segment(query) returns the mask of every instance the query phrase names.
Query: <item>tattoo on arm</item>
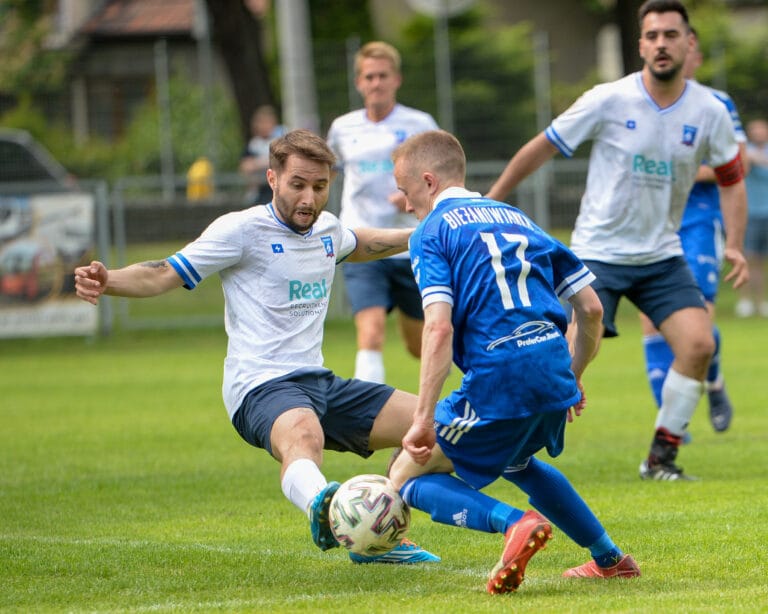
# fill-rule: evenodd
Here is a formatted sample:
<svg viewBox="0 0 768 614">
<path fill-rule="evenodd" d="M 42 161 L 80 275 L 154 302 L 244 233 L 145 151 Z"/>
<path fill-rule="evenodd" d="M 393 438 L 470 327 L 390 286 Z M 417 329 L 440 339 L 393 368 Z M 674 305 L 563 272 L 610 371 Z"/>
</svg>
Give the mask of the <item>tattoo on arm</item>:
<svg viewBox="0 0 768 614">
<path fill-rule="evenodd" d="M 382 255 L 394 250 L 400 249 L 403 247 L 400 245 L 391 243 L 387 243 L 382 241 L 377 241 L 369 243 L 365 247 L 365 253 L 369 255 Z"/>
<path fill-rule="evenodd" d="M 167 260 L 157 260 L 155 261 L 148 261 L 140 263 L 139 266 L 148 268 L 163 269 L 168 269 L 168 264 Z"/>
</svg>

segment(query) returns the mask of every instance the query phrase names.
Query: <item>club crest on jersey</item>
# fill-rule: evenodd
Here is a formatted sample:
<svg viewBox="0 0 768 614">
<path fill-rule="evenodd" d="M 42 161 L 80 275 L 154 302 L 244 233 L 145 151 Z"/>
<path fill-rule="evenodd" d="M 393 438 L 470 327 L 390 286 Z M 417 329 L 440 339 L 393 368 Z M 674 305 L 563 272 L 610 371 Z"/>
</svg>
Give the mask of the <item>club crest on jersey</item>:
<svg viewBox="0 0 768 614">
<path fill-rule="evenodd" d="M 691 147 L 693 146 L 696 138 L 697 131 L 697 127 L 687 125 L 683 125 L 682 144 Z"/>
<path fill-rule="evenodd" d="M 625 125 L 627 129 L 632 130 L 636 129 L 636 124 L 635 120 L 631 119 L 630 119 L 628 120 L 627 120 Z"/>
<path fill-rule="evenodd" d="M 397 143 L 399 144 L 405 141 L 407 137 L 406 131 L 402 130 L 396 130 L 394 133 L 396 140 Z"/>
<path fill-rule="evenodd" d="M 335 257 L 334 249 L 333 245 L 332 236 L 320 236 L 321 239 L 325 248 L 327 258 L 328 257 Z"/>
<path fill-rule="evenodd" d="M 273 243 L 272 245 L 271 243 L 271 248 L 274 254 L 279 254 L 284 253 L 284 248 L 282 244 L 278 243 Z"/>
</svg>

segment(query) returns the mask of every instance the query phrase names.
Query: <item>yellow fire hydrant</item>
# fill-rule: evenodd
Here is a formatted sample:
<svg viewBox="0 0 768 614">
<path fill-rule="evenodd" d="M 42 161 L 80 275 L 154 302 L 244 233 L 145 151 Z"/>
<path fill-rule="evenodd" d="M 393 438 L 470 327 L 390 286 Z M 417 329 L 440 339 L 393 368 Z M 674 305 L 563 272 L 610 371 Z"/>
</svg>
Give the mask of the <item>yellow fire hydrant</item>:
<svg viewBox="0 0 768 614">
<path fill-rule="evenodd" d="M 191 201 L 196 201 L 208 199 L 213 195 L 214 187 L 214 171 L 213 166 L 209 159 L 205 157 L 198 157 L 190 167 L 187 173 L 187 199 Z"/>
</svg>

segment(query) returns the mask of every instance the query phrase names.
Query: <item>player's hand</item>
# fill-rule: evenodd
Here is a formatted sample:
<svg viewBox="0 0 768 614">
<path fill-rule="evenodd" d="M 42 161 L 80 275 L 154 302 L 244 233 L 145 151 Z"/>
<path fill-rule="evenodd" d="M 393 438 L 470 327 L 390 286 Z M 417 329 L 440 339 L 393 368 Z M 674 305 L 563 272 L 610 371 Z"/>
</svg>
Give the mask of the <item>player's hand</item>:
<svg viewBox="0 0 768 614">
<path fill-rule="evenodd" d="M 738 288 L 745 284 L 749 278 L 749 272 L 746 259 L 740 250 L 726 247 L 723 253 L 724 259 L 730 264 L 730 270 L 723 279 L 726 281 L 731 281 L 734 289 Z"/>
<path fill-rule="evenodd" d="M 405 196 L 402 192 L 398 190 L 389 195 L 388 200 L 401 212 L 406 212 L 406 208 L 407 200 Z"/>
<path fill-rule="evenodd" d="M 75 268 L 74 276 L 76 293 L 79 298 L 95 305 L 106 288 L 108 277 L 108 271 L 102 262 L 92 261 L 90 265 Z"/>
<path fill-rule="evenodd" d="M 577 384 L 579 389 L 581 393 L 581 397 L 579 401 L 567 410 L 567 422 L 574 422 L 574 416 L 579 417 L 581 416 L 582 412 L 586 405 L 586 396 L 584 392 L 583 386 L 580 380 L 577 380 Z"/>
<path fill-rule="evenodd" d="M 428 423 L 414 422 L 402 440 L 403 449 L 411 456 L 416 463 L 423 465 L 430 459 L 436 440 L 436 435 L 433 423 Z"/>
</svg>

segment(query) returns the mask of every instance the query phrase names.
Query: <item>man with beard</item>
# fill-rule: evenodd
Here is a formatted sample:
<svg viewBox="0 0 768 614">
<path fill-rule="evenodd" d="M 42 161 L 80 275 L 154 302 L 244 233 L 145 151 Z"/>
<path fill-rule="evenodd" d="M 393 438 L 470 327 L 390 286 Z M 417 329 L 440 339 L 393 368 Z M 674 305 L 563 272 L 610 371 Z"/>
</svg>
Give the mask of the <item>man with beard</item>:
<svg viewBox="0 0 768 614">
<path fill-rule="evenodd" d="M 583 141 L 593 141 L 587 183 L 570 246 L 597 277 L 594 286 L 604 307 L 602 336 L 617 336 L 615 317 L 619 301 L 623 295 L 648 316 L 672 349 L 674 360 L 662 389 L 662 402 L 648 456 L 639 466 L 641 479 L 672 480 L 691 479 L 675 462 L 682 439 L 705 387 L 704 382 L 715 345 L 710 321 L 701 292 L 685 261 L 677 232 L 686 201 L 701 162 L 706 159 L 714 169 L 719 188 L 726 235 L 724 258 L 731 267 L 725 278 L 738 288 L 749 278 L 742 250 L 746 213 L 746 200 L 742 165 L 728 110 L 705 87 L 684 78 L 683 65 L 694 44 L 685 7 L 676 0 L 648 0 L 639 9 L 640 36 L 639 53 L 644 63 L 642 70 L 611 83 L 599 85 L 588 91 L 513 157 L 487 196 L 499 199 L 558 152 L 570 157 Z"/>
<path fill-rule="evenodd" d="M 323 449 L 353 452 L 366 458 L 375 450 L 398 446 L 412 419 L 416 396 L 382 384 L 339 378 L 323 366 L 322 350 L 323 330 L 336 264 L 346 259 L 364 261 L 405 251 L 412 230 L 364 228 L 353 231 L 342 226 L 336 217 L 323 210 L 327 203 L 335 157 L 322 138 L 306 130 L 295 130 L 271 142 L 267 178 L 273 193 L 273 202 L 220 216 L 195 240 L 165 260 L 135 264 L 113 271 L 96 261 L 75 270 L 76 293 L 80 298 L 96 305 L 102 294 L 137 298 L 156 296 L 182 286 L 192 291 L 206 277 L 219 273 L 225 298 L 225 325 L 229 340 L 223 382 L 224 402 L 233 425 L 245 441 L 270 453 L 281 465 L 281 486 L 286 497 L 309 517 L 313 541 L 323 550 L 339 546 L 329 527 L 328 506 L 340 483 L 328 482 L 321 471 Z M 353 562 L 414 563 L 440 560 L 406 539 L 391 552 L 377 557 L 354 557 Z"/>
</svg>

